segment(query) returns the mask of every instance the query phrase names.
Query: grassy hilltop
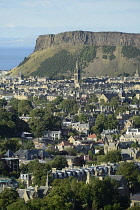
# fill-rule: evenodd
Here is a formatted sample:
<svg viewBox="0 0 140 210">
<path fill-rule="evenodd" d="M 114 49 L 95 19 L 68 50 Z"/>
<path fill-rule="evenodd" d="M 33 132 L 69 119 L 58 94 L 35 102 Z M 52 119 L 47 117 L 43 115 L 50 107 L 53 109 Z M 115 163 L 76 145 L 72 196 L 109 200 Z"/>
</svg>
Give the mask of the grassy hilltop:
<svg viewBox="0 0 140 210">
<path fill-rule="evenodd" d="M 46 45 L 46 38 L 39 40 L 35 48 L 35 51 L 21 62 L 18 66 L 10 71 L 10 75 L 16 75 L 20 72 L 26 76 L 40 76 L 40 77 L 44 76 L 52 78 L 69 78 L 73 74 L 75 67 L 77 59 L 78 59 L 82 72 L 82 76 L 84 77 L 101 76 L 105 75 L 112 76 L 117 76 L 121 74 L 127 73 L 128 74 L 133 75 L 139 65 L 140 61 L 140 51 L 139 42 L 136 42 L 138 46 L 130 45 L 129 44 L 120 46 L 121 45 L 114 45 L 116 42 L 112 43 L 107 42 L 107 46 L 105 42 L 100 42 L 96 44 L 96 45 L 90 42 L 83 42 L 74 44 L 68 41 L 67 42 L 63 39 L 67 37 L 57 38 L 56 42 L 53 37 L 54 43 L 48 46 L 48 41 Z M 83 41 L 81 37 L 79 39 Z M 76 39 L 77 42 L 77 36 Z"/>
</svg>

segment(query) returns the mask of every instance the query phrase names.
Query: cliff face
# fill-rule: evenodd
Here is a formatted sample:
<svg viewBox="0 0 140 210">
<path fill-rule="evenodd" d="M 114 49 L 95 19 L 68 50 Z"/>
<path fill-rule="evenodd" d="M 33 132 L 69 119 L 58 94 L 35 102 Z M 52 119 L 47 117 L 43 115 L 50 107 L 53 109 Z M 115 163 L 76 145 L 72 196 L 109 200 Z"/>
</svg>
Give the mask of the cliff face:
<svg viewBox="0 0 140 210">
<path fill-rule="evenodd" d="M 67 32 L 56 34 L 57 35 L 52 34 L 46 35 L 41 35 L 37 38 L 34 52 L 41 50 L 46 49 L 57 46 L 68 46 L 81 45 L 100 46 L 126 46 L 130 45 L 140 48 L 140 34 L 127 33 L 115 32 L 98 32 L 78 31 L 74 31 L 72 32 Z"/>
</svg>

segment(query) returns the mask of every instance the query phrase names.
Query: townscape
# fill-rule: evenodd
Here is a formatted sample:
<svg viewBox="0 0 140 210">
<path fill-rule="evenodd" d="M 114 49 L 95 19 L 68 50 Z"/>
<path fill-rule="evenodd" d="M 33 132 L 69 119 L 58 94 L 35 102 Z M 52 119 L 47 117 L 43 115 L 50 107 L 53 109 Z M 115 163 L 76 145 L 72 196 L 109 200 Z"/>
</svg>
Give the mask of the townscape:
<svg viewBox="0 0 140 210">
<path fill-rule="evenodd" d="M 65 80 L 51 80 L 45 77 L 30 77 L 25 79 L 21 72 L 19 76 L 8 76 L 5 72 L 1 72 L 0 93 L 0 156 L 0 201 L 1 209 L 17 209 L 20 205 L 25 209 L 130 209 L 134 206 L 139 206 L 140 198 L 140 137 L 140 92 L 139 88 L 140 84 L 140 76 L 137 68 L 134 76 L 121 77 L 113 78 L 107 77 L 81 78 L 81 73 L 77 61 L 73 78 Z M 9 199 L 8 195 L 13 196 Z"/>
</svg>

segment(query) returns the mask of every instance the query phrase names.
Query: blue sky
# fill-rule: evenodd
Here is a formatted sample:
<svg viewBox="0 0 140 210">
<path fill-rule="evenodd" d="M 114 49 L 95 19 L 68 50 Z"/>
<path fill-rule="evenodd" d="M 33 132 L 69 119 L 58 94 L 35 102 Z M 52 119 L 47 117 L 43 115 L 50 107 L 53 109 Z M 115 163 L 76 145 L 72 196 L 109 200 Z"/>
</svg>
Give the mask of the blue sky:
<svg viewBox="0 0 140 210">
<path fill-rule="evenodd" d="M 39 35 L 48 34 L 55 34 L 67 31 L 79 30 L 96 32 L 103 31 L 117 31 L 131 33 L 140 33 L 140 0 L 0 0 L 0 47 L 7 46 L 35 46 L 36 39 Z"/>
</svg>

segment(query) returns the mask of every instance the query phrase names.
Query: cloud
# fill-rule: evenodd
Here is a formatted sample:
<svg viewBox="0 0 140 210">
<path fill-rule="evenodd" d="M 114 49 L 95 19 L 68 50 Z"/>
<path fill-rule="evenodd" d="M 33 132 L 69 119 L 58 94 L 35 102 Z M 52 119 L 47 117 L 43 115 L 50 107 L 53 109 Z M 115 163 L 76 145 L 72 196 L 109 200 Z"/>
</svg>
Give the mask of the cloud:
<svg viewBox="0 0 140 210">
<path fill-rule="evenodd" d="M 49 7 L 51 2 L 49 1 L 51 0 L 37 0 L 39 1 L 29 0 L 31 1 L 26 1 L 21 3 L 23 6 L 31 8 L 40 7 Z"/>
<path fill-rule="evenodd" d="M 18 43 L 16 42 L 20 43 L 18 42 L 24 42 L 24 40 L 22 39 L 17 39 L 15 40 L 10 40 L 7 42 L 12 43 Z"/>
</svg>

